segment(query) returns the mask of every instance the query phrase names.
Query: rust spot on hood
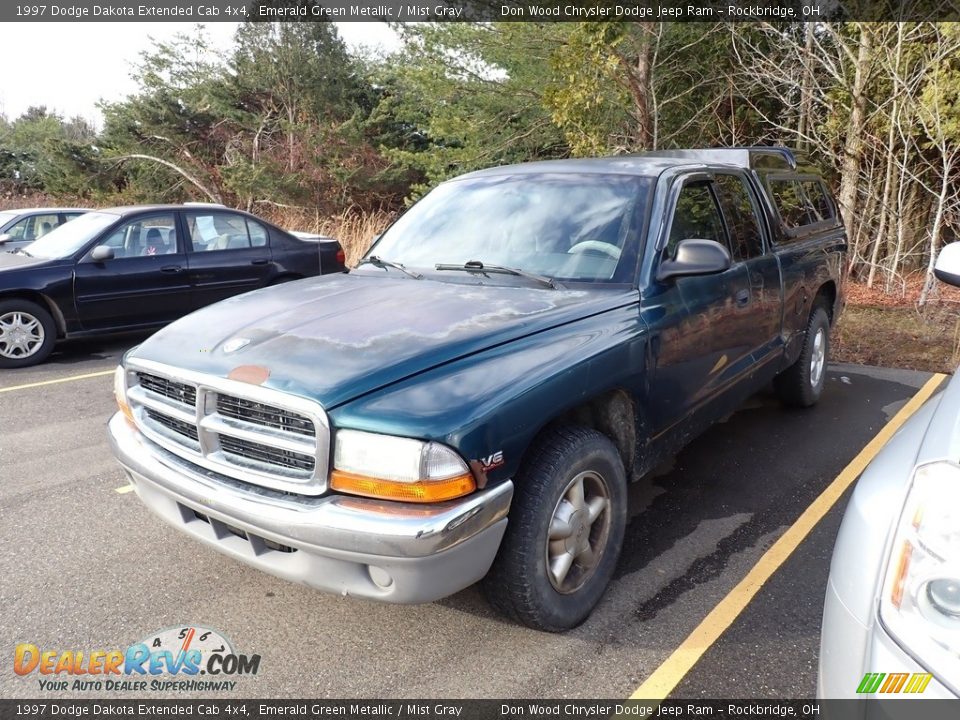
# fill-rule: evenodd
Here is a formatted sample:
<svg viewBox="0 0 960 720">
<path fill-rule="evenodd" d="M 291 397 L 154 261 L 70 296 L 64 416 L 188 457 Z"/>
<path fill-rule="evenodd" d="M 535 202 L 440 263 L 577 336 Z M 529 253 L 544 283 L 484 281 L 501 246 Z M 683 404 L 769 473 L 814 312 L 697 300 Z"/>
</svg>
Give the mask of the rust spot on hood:
<svg viewBox="0 0 960 720">
<path fill-rule="evenodd" d="M 262 385 L 268 378 L 270 374 L 270 370 L 262 366 L 254 365 L 242 365 L 234 368 L 228 375 L 228 379 L 255 385 Z"/>
</svg>

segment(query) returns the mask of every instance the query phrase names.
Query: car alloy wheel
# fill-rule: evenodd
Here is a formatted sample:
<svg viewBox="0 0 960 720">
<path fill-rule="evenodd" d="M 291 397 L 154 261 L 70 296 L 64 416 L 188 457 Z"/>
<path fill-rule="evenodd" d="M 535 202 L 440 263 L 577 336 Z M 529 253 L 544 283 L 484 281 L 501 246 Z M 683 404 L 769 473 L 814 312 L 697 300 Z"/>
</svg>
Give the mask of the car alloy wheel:
<svg viewBox="0 0 960 720">
<path fill-rule="evenodd" d="M 575 592 L 583 586 L 596 570 L 607 544 L 611 523 L 609 490 L 603 477 L 595 471 L 585 471 L 575 476 L 566 487 L 553 511 L 546 547 L 547 569 L 551 585 L 560 593 L 567 594 Z"/>
<path fill-rule="evenodd" d="M 27 312 L 20 310 L 4 313 L 0 318 L 0 356 L 16 360 L 30 357 L 41 349 L 44 343 L 45 333 L 43 326 L 39 319 Z"/>
<path fill-rule="evenodd" d="M 810 370 L 809 377 L 811 386 L 816 388 L 820 385 L 826 360 L 826 341 L 824 328 L 818 328 L 814 339 L 810 362 Z"/>
</svg>

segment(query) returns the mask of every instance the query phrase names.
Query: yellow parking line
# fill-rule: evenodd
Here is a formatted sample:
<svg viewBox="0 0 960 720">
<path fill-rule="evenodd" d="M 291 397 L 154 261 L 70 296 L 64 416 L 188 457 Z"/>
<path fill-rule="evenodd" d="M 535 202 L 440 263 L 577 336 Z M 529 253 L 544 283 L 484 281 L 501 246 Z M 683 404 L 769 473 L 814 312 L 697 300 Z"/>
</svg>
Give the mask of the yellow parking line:
<svg viewBox="0 0 960 720">
<path fill-rule="evenodd" d="M 128 485 L 117 488 L 114 491 L 119 494 L 126 494 L 134 490 L 133 486 L 128 484 Z"/>
<path fill-rule="evenodd" d="M 44 386 L 104 376 L 111 375 L 115 372 L 115 368 L 110 370 L 90 373 L 25 384 L 8 387 L 0 388 L 0 393 L 10 392 Z"/>
<path fill-rule="evenodd" d="M 797 548 L 819 521 L 823 518 L 898 429 L 912 416 L 935 391 L 946 376 L 942 374 L 935 374 L 928 381 L 856 456 L 797 520 L 766 552 L 747 574 L 714 608 L 670 656 L 631 694 L 631 699 L 665 700 L 699 659 L 741 613 L 764 584 Z"/>
</svg>

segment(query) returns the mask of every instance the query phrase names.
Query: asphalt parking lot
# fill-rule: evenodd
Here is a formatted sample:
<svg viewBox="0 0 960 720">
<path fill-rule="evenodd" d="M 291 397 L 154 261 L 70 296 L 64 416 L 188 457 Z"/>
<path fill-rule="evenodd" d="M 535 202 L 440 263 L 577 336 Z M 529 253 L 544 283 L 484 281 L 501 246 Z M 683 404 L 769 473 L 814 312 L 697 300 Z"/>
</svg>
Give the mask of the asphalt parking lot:
<svg viewBox="0 0 960 720">
<path fill-rule="evenodd" d="M 594 615 L 581 627 L 564 635 L 543 634 L 505 622 L 490 610 L 476 587 L 431 606 L 394 606 L 325 595 L 260 574 L 195 543 L 160 522 L 126 489 L 127 481 L 107 450 L 104 425 L 114 409 L 111 374 L 122 352 L 139 337 L 70 344 L 38 368 L 0 372 L 0 646 L 8 660 L 0 664 L 0 698 L 78 696 L 40 691 L 36 676 L 16 677 L 10 661 L 16 643 L 30 642 L 49 650 L 122 648 L 162 628 L 195 624 L 218 629 L 242 652 L 262 655 L 259 675 L 239 679 L 232 697 L 626 698 L 644 682 L 929 377 L 925 374 L 833 365 L 822 404 L 809 411 L 785 411 L 768 395 L 760 395 L 687 448 L 663 474 L 633 487 L 631 520 L 617 578 Z M 810 697 L 814 694 L 821 608 L 832 546 L 846 500 L 846 494 L 674 689 L 672 697 Z"/>
</svg>

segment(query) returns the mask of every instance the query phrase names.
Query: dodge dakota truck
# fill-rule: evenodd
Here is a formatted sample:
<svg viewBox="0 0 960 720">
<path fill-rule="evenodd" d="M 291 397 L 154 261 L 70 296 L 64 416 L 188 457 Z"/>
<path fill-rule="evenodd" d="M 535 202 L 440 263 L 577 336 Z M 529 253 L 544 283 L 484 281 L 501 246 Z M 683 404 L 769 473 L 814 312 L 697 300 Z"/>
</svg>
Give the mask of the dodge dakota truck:
<svg viewBox="0 0 960 720">
<path fill-rule="evenodd" d="M 771 383 L 786 406 L 806 407 L 816 403 L 824 388 L 831 325 L 841 309 L 840 277 L 846 238 L 836 205 L 822 180 L 803 158 L 785 148 L 728 148 L 522 164 L 474 172 L 438 185 L 386 230 L 354 271 L 304 280 L 227 299 L 173 323 L 127 353 L 114 378 L 119 411 L 108 424 L 112 448 L 142 501 L 166 522 L 234 559 L 324 591 L 400 603 L 430 602 L 480 581 L 494 608 L 529 626 L 549 631 L 570 629 L 588 617 L 614 574 L 627 522 L 627 483 L 648 475 L 713 422 L 729 414 L 751 394 Z"/>
</svg>

